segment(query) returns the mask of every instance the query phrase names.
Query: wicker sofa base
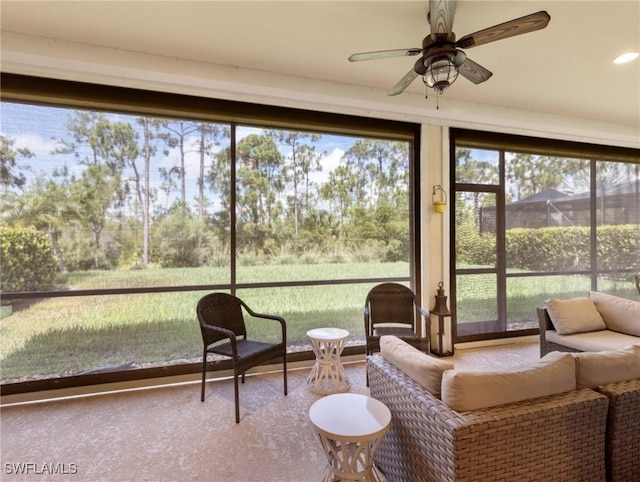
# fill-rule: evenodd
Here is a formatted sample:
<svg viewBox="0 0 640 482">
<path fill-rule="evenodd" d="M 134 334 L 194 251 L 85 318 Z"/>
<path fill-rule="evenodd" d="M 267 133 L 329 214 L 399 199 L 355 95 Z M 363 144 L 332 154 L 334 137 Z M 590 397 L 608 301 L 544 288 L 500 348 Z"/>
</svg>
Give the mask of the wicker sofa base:
<svg viewBox="0 0 640 482">
<path fill-rule="evenodd" d="M 586 389 L 470 412 L 455 412 L 379 355 L 367 356 L 367 366 L 371 395 L 388 406 L 392 414 L 391 428 L 384 438 L 376 456 L 376 463 L 390 481 L 407 482 L 535 481 L 600 482 L 605 479 L 605 430 L 608 402 L 607 398 L 591 390 Z"/>
<path fill-rule="evenodd" d="M 640 482 L 640 379 L 616 383 L 598 387 L 597 390 L 609 398 L 609 410 L 606 435 L 606 466 L 608 482 Z"/>
<path fill-rule="evenodd" d="M 552 342 L 545 340 L 540 340 L 540 355 L 541 359 L 544 355 L 554 351 L 574 353 L 582 351 L 570 347 Z"/>
</svg>

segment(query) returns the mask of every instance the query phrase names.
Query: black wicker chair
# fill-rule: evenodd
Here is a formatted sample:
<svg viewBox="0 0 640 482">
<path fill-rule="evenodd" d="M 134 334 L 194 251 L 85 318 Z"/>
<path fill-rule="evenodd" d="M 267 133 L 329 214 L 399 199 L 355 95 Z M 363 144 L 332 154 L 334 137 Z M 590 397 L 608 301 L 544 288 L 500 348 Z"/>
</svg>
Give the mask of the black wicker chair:
<svg viewBox="0 0 640 482">
<path fill-rule="evenodd" d="M 286 342 L 286 324 L 284 319 L 278 316 L 255 313 L 240 299 L 232 295 L 224 293 L 211 293 L 200 299 L 197 305 L 197 314 L 202 334 L 204 348 L 203 349 L 201 399 L 204 402 L 207 358 L 208 353 L 220 354 L 231 358 L 234 372 L 235 408 L 236 423 L 240 422 L 239 411 L 239 399 L 238 378 L 241 374 L 243 384 L 245 380 L 245 372 L 258 364 L 281 357 L 283 361 L 284 395 L 287 395 L 287 365 Z M 281 341 L 274 343 L 260 341 L 248 340 L 243 310 L 253 318 L 276 321 L 280 323 L 281 329 Z"/>
<path fill-rule="evenodd" d="M 395 283 L 385 283 L 376 286 L 369 291 L 365 301 L 364 318 L 366 341 L 366 354 L 369 355 L 380 349 L 380 337 L 384 335 L 393 335 L 398 337 L 422 351 L 427 352 L 429 348 L 430 319 L 429 313 L 416 303 L 415 294 L 408 287 Z M 426 321 L 426 336 L 420 336 L 417 332 L 418 323 L 422 320 L 423 316 Z"/>
</svg>

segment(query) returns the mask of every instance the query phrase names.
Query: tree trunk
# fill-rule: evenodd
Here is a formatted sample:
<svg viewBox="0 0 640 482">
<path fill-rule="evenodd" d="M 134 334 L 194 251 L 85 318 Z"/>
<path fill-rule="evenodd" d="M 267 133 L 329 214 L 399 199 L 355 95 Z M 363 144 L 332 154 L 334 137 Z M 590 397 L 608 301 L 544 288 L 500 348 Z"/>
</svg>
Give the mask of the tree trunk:
<svg viewBox="0 0 640 482">
<path fill-rule="evenodd" d="M 142 263 L 145 268 L 149 264 L 150 239 L 150 163 L 151 153 L 150 144 L 149 119 L 145 118 L 144 121 L 145 148 L 144 155 L 144 181 L 143 204 L 143 246 Z"/>
<path fill-rule="evenodd" d="M 99 259 L 100 239 L 100 235 L 102 227 L 100 225 L 93 223 L 94 243 L 94 269 L 100 269 Z"/>
<path fill-rule="evenodd" d="M 49 226 L 49 233 L 54 251 L 59 272 L 63 273 L 67 273 L 66 267 L 64 263 L 62 252 L 59 245 L 59 231 Z"/>
<path fill-rule="evenodd" d="M 205 130 L 204 125 L 201 125 L 200 132 L 201 136 L 200 141 L 200 154 L 199 177 L 198 182 L 199 182 L 198 205 L 198 219 L 203 222 L 204 218 L 204 183 L 205 161 Z"/>
</svg>

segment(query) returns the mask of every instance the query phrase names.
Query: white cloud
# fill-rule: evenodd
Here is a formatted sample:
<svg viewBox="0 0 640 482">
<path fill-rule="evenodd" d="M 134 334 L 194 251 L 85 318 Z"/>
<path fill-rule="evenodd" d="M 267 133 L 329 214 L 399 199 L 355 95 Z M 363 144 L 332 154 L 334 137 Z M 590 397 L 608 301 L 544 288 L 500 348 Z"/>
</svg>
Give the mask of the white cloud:
<svg viewBox="0 0 640 482">
<path fill-rule="evenodd" d="M 327 181 L 330 172 L 340 165 L 340 162 L 343 156 L 345 151 L 339 148 L 334 148 L 330 153 L 321 159 L 322 171 L 312 173 L 310 176 L 311 181 L 318 185 L 322 185 Z"/>
<path fill-rule="evenodd" d="M 84 168 L 76 163 L 77 161 L 72 154 L 53 154 L 54 150 L 59 146 L 55 139 L 46 138 L 37 134 L 31 133 L 25 133 L 10 137 L 15 140 L 13 147 L 14 149 L 25 148 L 32 152 L 35 156 L 28 158 L 19 157 L 18 162 L 19 169 L 25 171 L 28 180 L 37 174 L 51 175 L 55 168 L 60 168 L 66 164 L 71 174 L 79 175 Z"/>
<path fill-rule="evenodd" d="M 57 141 L 50 139 L 46 139 L 35 134 L 27 133 L 29 134 L 21 134 L 14 137 L 15 142 L 13 146 L 15 148 L 27 148 L 36 155 L 31 159 L 46 158 L 51 157 L 53 152 L 57 145 Z"/>
</svg>

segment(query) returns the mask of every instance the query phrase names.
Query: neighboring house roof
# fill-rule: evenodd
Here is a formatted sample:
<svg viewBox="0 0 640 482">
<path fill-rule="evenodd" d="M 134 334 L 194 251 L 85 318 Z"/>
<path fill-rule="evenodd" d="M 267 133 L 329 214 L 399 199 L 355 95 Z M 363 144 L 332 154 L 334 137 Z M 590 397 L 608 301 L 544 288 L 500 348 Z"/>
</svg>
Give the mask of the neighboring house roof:
<svg viewBox="0 0 640 482">
<path fill-rule="evenodd" d="M 633 180 L 624 183 L 620 183 L 612 185 L 608 185 L 604 187 L 604 193 L 605 197 L 617 196 L 636 195 L 640 189 L 640 180 Z M 566 200 L 579 200 L 588 199 L 590 195 L 588 191 L 571 196 Z M 600 198 L 600 189 L 597 190 L 596 197 Z"/>
<path fill-rule="evenodd" d="M 516 210 L 522 208 L 546 205 L 549 201 L 556 205 L 563 205 L 588 202 L 590 198 L 590 191 L 570 195 L 554 189 L 545 189 L 529 197 L 507 204 L 507 209 Z M 610 199 L 615 196 L 625 197 L 630 196 L 637 196 L 640 190 L 640 180 L 633 180 L 627 182 L 615 184 L 616 185 L 605 186 L 604 191 L 604 197 Z M 596 194 L 596 199 L 600 198 L 600 188 Z"/>
<path fill-rule="evenodd" d="M 535 203 L 545 203 L 545 205 L 547 201 L 555 200 L 568 197 L 568 195 L 557 190 L 553 189 L 546 189 L 536 193 L 533 195 L 523 199 L 506 204 L 509 206 L 514 206 Z"/>
</svg>

